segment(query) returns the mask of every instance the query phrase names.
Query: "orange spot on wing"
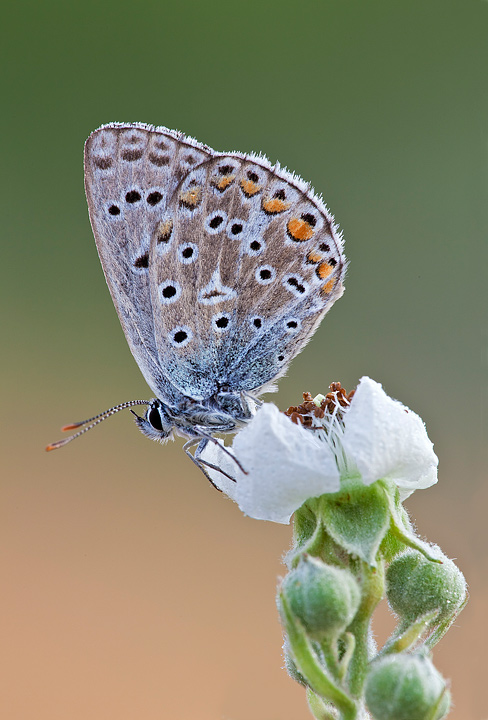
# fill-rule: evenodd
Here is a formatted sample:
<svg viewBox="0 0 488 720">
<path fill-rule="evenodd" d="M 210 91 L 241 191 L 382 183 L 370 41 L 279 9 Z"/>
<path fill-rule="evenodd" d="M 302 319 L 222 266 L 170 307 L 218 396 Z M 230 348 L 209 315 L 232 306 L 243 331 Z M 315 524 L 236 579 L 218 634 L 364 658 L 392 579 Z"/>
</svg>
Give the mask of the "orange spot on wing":
<svg viewBox="0 0 488 720">
<path fill-rule="evenodd" d="M 181 204 L 190 209 L 196 208 L 201 201 L 202 197 L 202 190 L 200 186 L 191 186 L 188 190 L 180 194 L 180 204 Z"/>
<path fill-rule="evenodd" d="M 243 191 L 248 197 L 250 197 L 258 193 L 262 188 L 259 184 L 250 180 L 243 179 L 240 184 Z"/>
<path fill-rule="evenodd" d="M 323 262 L 317 267 L 316 272 L 319 278 L 323 280 L 327 278 L 333 271 L 333 267 L 327 263 Z"/>
<path fill-rule="evenodd" d="M 156 242 L 161 243 L 167 242 L 170 238 L 172 233 L 173 223 L 172 219 L 168 219 L 164 221 L 160 221 L 157 227 L 156 232 Z"/>
<path fill-rule="evenodd" d="M 223 177 L 219 180 L 216 179 L 213 184 L 217 187 L 218 190 L 222 191 L 226 189 L 234 180 L 235 178 L 235 174 L 233 175 L 227 175 Z"/>
<path fill-rule="evenodd" d="M 320 263 L 322 259 L 321 255 L 315 252 L 312 251 L 308 253 L 307 258 L 307 262 L 315 264 Z"/>
<path fill-rule="evenodd" d="M 311 225 L 306 221 L 302 219 L 298 218 L 291 218 L 287 225 L 287 229 L 289 234 L 294 240 L 299 241 L 306 241 L 310 239 L 313 235 L 314 231 Z"/>
<path fill-rule="evenodd" d="M 322 288 L 323 292 L 327 294 L 331 292 L 335 284 L 335 278 L 333 278 L 327 282 Z"/>
<path fill-rule="evenodd" d="M 262 206 L 265 212 L 271 214 L 277 214 L 286 210 L 290 207 L 290 204 L 279 198 L 273 198 L 269 199 L 263 199 Z"/>
</svg>

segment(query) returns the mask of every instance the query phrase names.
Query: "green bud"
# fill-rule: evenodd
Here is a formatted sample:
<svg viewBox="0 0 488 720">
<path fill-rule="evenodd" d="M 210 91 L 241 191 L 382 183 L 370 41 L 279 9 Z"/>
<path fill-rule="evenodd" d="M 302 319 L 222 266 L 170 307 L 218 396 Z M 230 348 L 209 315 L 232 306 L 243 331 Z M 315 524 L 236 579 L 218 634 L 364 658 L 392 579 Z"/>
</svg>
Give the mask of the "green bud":
<svg viewBox="0 0 488 720">
<path fill-rule="evenodd" d="M 439 720 L 444 717 L 449 709 L 450 697 L 446 686 L 446 682 L 427 657 L 423 655 L 401 654 L 384 658 L 371 666 L 366 682 L 365 698 L 368 708 L 376 720 Z"/>
<path fill-rule="evenodd" d="M 440 559 L 441 563 L 432 562 L 416 550 L 409 550 L 393 560 L 386 573 L 386 592 L 389 603 L 394 612 L 406 622 L 411 623 L 423 615 L 432 611 L 439 610 L 435 620 L 436 625 L 441 623 L 456 615 L 465 601 L 466 595 L 466 583 L 463 575 L 454 563 L 437 549 L 433 554 Z"/>
<path fill-rule="evenodd" d="M 281 591 L 285 596 L 291 611 L 299 620 L 310 637 L 321 641 L 327 637 L 336 637 L 344 631 L 353 619 L 358 609 L 360 601 L 360 588 L 349 571 L 328 565 L 317 559 L 303 555 L 297 567 L 286 576 L 283 582 Z"/>
</svg>

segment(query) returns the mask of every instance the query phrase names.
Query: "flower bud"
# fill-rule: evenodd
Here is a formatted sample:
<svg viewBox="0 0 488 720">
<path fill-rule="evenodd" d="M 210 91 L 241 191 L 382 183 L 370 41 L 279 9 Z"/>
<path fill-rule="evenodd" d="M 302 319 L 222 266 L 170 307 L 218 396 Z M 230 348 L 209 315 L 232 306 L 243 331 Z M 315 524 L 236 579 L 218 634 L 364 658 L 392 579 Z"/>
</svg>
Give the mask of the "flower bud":
<svg viewBox="0 0 488 720">
<path fill-rule="evenodd" d="M 439 720 L 445 716 L 449 710 L 450 698 L 445 681 L 427 657 L 423 655 L 400 654 L 386 657 L 372 665 L 366 681 L 365 697 L 368 708 L 375 720 Z"/>
<path fill-rule="evenodd" d="M 460 609 L 466 597 L 466 582 L 461 572 L 453 562 L 437 549 L 433 554 L 443 561 L 438 564 L 429 560 L 416 550 L 409 550 L 393 560 L 386 573 L 386 592 L 389 603 L 394 612 L 405 621 L 410 623 L 426 613 L 439 610 L 435 620 L 436 625 L 454 616 Z"/>
<path fill-rule="evenodd" d="M 330 637 L 336 637 L 344 631 L 353 619 L 359 606 L 360 598 L 360 590 L 357 583 L 349 571 L 324 564 L 322 561 L 305 555 L 300 561 L 296 569 L 292 570 L 285 578 L 282 584 L 282 592 L 285 596 L 291 611 L 299 620 L 310 637 L 320 640 Z"/>
</svg>

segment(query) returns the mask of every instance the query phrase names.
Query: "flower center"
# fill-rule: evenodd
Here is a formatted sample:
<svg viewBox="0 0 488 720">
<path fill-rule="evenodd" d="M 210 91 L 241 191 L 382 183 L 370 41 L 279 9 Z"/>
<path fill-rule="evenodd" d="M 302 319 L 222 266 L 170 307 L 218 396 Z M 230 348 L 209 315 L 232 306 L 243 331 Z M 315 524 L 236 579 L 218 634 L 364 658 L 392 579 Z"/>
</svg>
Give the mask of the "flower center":
<svg viewBox="0 0 488 720">
<path fill-rule="evenodd" d="M 314 432 L 314 436 L 319 440 L 326 443 L 334 454 L 339 472 L 342 476 L 352 470 L 351 465 L 343 449 L 342 440 L 344 433 L 346 416 L 355 391 L 354 389 L 348 394 L 339 381 L 329 384 L 329 392 L 325 395 L 317 395 L 314 399 L 310 392 L 303 393 L 303 401 L 300 405 L 289 407 L 284 413 L 296 424 L 300 424 L 306 429 Z"/>
</svg>

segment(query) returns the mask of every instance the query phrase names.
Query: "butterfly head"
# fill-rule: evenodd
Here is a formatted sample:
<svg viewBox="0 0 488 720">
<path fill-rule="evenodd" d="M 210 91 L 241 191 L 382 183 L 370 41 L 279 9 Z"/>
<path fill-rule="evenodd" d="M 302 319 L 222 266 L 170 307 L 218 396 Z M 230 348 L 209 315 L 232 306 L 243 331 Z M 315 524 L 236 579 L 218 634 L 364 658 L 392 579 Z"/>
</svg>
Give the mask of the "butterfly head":
<svg viewBox="0 0 488 720">
<path fill-rule="evenodd" d="M 171 437 L 174 427 L 174 422 L 165 405 L 157 399 L 153 399 L 149 403 L 146 410 L 145 415 L 141 417 L 132 411 L 137 425 L 141 432 L 150 439 L 160 442 L 164 442 Z"/>
</svg>

